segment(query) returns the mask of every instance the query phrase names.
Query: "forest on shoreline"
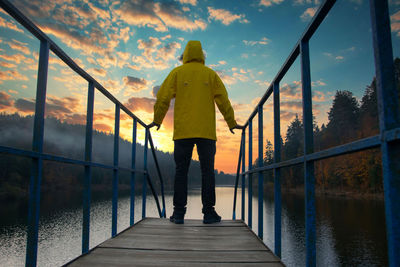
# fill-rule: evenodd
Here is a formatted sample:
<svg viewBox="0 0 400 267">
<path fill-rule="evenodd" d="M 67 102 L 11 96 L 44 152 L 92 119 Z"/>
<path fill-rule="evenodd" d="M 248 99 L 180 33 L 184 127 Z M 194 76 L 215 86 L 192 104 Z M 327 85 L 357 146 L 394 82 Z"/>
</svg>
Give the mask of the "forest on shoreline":
<svg viewBox="0 0 400 267">
<path fill-rule="evenodd" d="M 315 152 L 379 134 L 376 81 L 375 77 L 366 88 L 360 103 L 350 91 L 342 90 L 336 91 L 328 116 L 328 122 L 320 127 L 314 123 L 314 148 Z M 316 189 L 318 193 L 348 197 L 353 196 L 357 197 L 366 196 L 382 195 L 383 188 L 381 155 L 379 147 L 354 153 L 322 160 L 315 162 Z M 282 161 L 299 157 L 303 155 L 304 141 L 304 133 L 302 120 L 297 115 L 294 120 L 290 122 L 285 135 L 281 140 L 281 157 Z M 282 183 L 284 189 L 293 192 L 301 191 L 304 185 L 303 164 L 282 169 Z M 274 148 L 270 141 L 266 140 L 264 160 L 264 165 L 268 165 L 274 162 Z M 399 101 L 400 101 L 400 58 L 395 58 L 394 63 Z M 269 184 L 273 182 L 273 171 L 268 171 L 264 175 Z M 257 159 L 253 165 L 257 167 Z"/>
</svg>

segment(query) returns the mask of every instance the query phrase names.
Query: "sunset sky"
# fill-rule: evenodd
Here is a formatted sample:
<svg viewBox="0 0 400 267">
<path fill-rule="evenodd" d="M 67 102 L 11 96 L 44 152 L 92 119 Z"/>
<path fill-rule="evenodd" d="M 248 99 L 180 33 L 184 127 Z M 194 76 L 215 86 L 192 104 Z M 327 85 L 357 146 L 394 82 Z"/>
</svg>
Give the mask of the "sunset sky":
<svg viewBox="0 0 400 267">
<path fill-rule="evenodd" d="M 165 1 L 133 0 L 128 1 L 92 0 L 17 0 L 12 2 L 58 44 L 65 52 L 140 118 L 148 124 L 152 121 L 155 93 L 171 69 L 181 64 L 178 59 L 182 53 L 188 40 L 200 40 L 206 53 L 206 65 L 217 71 L 225 84 L 239 123 L 244 123 L 286 59 L 318 8 L 321 4 L 321 0 L 187 0 Z M 310 42 L 311 56 L 311 75 L 313 90 L 313 113 L 319 126 L 327 122 L 327 114 L 336 90 L 349 90 L 360 100 L 367 85 L 371 83 L 375 71 L 374 67 L 369 2 L 365 0 L 339 0 Z M 34 108 L 39 41 L 0 8 L 0 112 L 26 114 L 32 114 Z M 87 82 L 75 73 L 53 54 L 50 55 L 46 113 L 69 123 L 86 124 Z M 300 61 L 298 59 L 281 82 L 281 128 L 283 137 L 289 122 L 302 113 Z M 217 116 L 217 144 L 216 169 L 231 173 L 235 172 L 240 138 L 240 131 L 232 135 L 219 112 Z M 114 105 L 97 91 L 95 97 L 95 129 L 112 133 L 114 125 Z M 173 108 L 167 115 L 160 130 L 152 132 L 156 146 L 163 151 L 172 151 Z M 400 57 L 400 0 L 390 0 L 390 10 L 394 56 Z M 273 143 L 272 101 L 268 100 L 264 108 L 264 143 L 267 138 Z M 121 137 L 131 139 L 132 121 L 121 112 Z M 139 129 L 138 138 L 141 142 L 144 138 L 144 129 Z M 257 137 L 257 116 L 253 129 L 255 141 Z M 258 148 L 254 141 L 254 160 Z"/>
</svg>

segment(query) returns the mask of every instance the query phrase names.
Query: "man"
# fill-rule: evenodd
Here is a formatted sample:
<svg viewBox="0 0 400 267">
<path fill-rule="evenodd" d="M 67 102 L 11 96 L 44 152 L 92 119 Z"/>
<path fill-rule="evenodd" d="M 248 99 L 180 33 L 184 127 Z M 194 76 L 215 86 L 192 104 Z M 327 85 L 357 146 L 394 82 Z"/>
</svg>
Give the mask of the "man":
<svg viewBox="0 0 400 267">
<path fill-rule="evenodd" d="M 189 41 L 183 53 L 183 65 L 172 70 L 161 86 L 157 95 L 157 100 L 154 106 L 154 119 L 149 128 L 156 126 L 158 130 L 168 110 L 171 99 L 175 97 L 174 114 L 174 157 L 176 165 L 176 171 L 174 185 L 174 196 L 173 201 L 174 211 L 169 221 L 179 224 L 183 224 L 187 201 L 187 176 L 194 144 L 196 144 L 199 157 L 202 175 L 202 201 L 203 223 L 210 223 L 221 222 L 221 217 L 215 212 L 215 188 L 214 161 L 216 150 L 216 131 L 215 102 L 233 134 L 233 129 L 243 129 L 243 126 L 238 125 L 235 120 L 233 111 L 225 88 L 219 76 L 212 70 L 204 65 L 205 59 L 200 41 Z"/>
</svg>

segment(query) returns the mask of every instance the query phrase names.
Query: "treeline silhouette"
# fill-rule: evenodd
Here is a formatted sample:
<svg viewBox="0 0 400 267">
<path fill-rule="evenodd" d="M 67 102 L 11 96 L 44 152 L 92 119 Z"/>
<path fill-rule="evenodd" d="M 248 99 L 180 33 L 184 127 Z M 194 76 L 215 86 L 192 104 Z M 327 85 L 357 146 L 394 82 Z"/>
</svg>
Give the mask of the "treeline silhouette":
<svg viewBox="0 0 400 267">
<path fill-rule="evenodd" d="M 47 117 L 45 121 L 44 142 L 44 153 L 80 160 L 84 160 L 85 136 L 85 125 L 71 124 L 61 121 L 53 117 Z M 0 154 L 0 199 L 23 198 L 27 197 L 31 167 L 31 159 L 26 157 Z M 84 167 L 80 165 L 69 164 L 50 161 L 44 161 L 42 184 L 41 189 L 43 193 L 53 193 L 70 191 L 74 193 L 81 191 L 83 186 L 84 172 Z M 0 113 L 0 145 L 27 150 L 32 150 L 33 116 L 22 116 L 18 114 L 10 114 Z M 114 137 L 113 133 L 107 133 L 93 130 L 93 161 L 101 164 L 113 165 L 113 153 Z M 111 192 L 112 184 L 112 170 L 98 167 L 93 167 L 92 188 L 94 194 L 100 195 L 105 192 Z M 159 163 L 166 190 L 172 190 L 175 170 L 173 155 L 156 149 L 157 159 Z M 132 143 L 120 137 L 119 142 L 119 167 L 131 168 Z M 199 188 L 201 184 L 200 162 L 192 160 L 189 172 L 189 188 Z M 148 153 L 148 168 L 150 176 L 156 190 L 160 191 L 160 184 L 150 147 Z M 119 191 L 123 193 L 129 192 L 131 172 L 120 170 L 119 175 Z M 235 177 L 216 170 L 216 185 L 232 185 Z M 136 163 L 137 169 L 143 169 L 143 145 L 137 143 L 136 150 Z M 141 191 L 143 175 L 137 172 L 135 188 Z"/>
<path fill-rule="evenodd" d="M 350 91 L 342 90 L 336 91 L 328 116 L 328 124 L 322 124 L 320 129 L 314 121 L 314 151 L 318 151 L 375 135 L 379 134 L 376 81 L 375 77 L 366 88 L 360 104 Z M 381 155 L 379 147 L 359 152 L 322 160 L 315 162 L 316 187 L 323 191 L 344 191 L 362 193 L 383 193 Z M 292 159 L 303 155 L 304 143 L 304 133 L 302 120 L 296 115 L 295 119 L 288 126 L 285 137 L 281 139 L 282 160 Z M 289 168 L 282 168 L 282 182 L 286 188 L 296 188 L 304 186 L 304 176 L 303 163 Z M 268 165 L 274 162 L 273 151 L 273 146 L 270 141 L 266 139 L 266 150 L 264 158 L 264 165 Z M 400 100 L 400 58 L 395 58 L 394 63 L 398 94 Z M 267 180 L 273 183 L 273 174 L 271 170 L 264 174 Z M 256 160 L 253 166 L 258 166 Z"/>
</svg>

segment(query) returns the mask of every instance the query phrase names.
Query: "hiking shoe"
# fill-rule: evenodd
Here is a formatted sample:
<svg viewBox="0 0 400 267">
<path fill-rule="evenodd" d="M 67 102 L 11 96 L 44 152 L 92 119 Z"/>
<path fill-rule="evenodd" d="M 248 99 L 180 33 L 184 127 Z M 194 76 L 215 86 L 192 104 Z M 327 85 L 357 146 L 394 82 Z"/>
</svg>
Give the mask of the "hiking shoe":
<svg viewBox="0 0 400 267">
<path fill-rule="evenodd" d="M 172 216 L 170 217 L 170 221 L 176 224 L 184 224 L 184 214 L 178 214 L 174 212 Z"/>
<path fill-rule="evenodd" d="M 203 223 L 205 224 L 209 224 L 216 223 L 221 221 L 221 216 L 218 215 L 214 209 L 213 211 L 205 213 L 203 219 Z"/>
</svg>

